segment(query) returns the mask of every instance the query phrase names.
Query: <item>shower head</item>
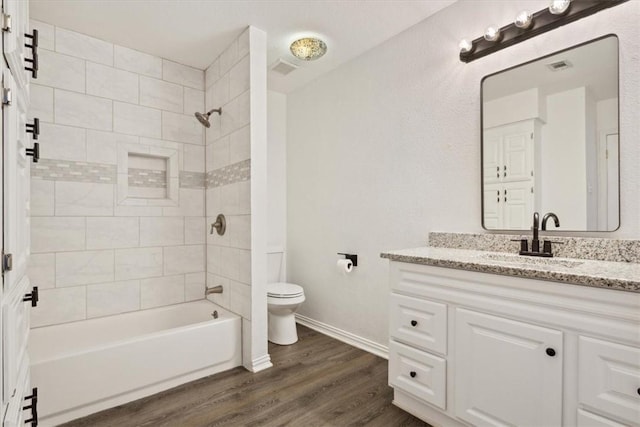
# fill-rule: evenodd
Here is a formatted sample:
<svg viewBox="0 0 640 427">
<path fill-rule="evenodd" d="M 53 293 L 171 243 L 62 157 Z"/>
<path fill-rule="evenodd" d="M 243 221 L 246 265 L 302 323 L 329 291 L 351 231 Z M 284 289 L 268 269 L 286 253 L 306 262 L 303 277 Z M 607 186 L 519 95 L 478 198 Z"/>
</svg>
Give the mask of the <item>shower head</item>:
<svg viewBox="0 0 640 427">
<path fill-rule="evenodd" d="M 197 112 L 194 114 L 198 121 L 208 129 L 211 125 L 209 119 L 210 115 L 214 112 L 217 112 L 220 116 L 223 108 L 219 108 L 217 109 L 213 109 L 204 114 L 199 112 Z"/>
</svg>

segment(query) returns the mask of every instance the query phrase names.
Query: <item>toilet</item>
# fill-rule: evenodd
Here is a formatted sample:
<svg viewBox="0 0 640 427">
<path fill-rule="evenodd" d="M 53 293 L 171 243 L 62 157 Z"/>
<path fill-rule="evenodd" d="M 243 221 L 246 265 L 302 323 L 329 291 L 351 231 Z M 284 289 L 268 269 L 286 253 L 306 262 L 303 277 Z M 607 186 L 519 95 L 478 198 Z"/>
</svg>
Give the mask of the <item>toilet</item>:
<svg viewBox="0 0 640 427">
<path fill-rule="evenodd" d="M 268 322 L 268 340 L 274 344 L 283 345 L 289 345 L 298 341 L 295 317 L 295 313 L 301 303 L 305 301 L 304 289 L 299 285 L 281 281 L 284 261 L 284 253 L 283 249 L 277 248 L 268 250 L 268 276 L 269 282 L 267 286 Z"/>
<path fill-rule="evenodd" d="M 295 343 L 298 339 L 295 318 L 295 313 L 299 306 L 305 299 L 303 288 L 295 284 L 283 282 L 267 283 L 268 323 L 268 340 L 273 343 L 281 345 L 289 345 Z"/>
</svg>

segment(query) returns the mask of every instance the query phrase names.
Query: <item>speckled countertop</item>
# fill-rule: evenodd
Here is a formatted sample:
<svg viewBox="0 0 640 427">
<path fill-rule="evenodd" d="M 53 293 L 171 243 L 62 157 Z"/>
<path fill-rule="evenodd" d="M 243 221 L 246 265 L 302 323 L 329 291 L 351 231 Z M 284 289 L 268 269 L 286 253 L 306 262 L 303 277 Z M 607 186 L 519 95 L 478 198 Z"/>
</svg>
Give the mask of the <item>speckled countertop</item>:
<svg viewBox="0 0 640 427">
<path fill-rule="evenodd" d="M 640 292 L 640 263 L 630 262 L 601 261 L 588 259 L 566 258 L 541 258 L 520 256 L 513 252 L 508 253 L 446 248 L 440 247 L 420 247 L 418 248 L 384 252 L 380 257 L 395 261 L 404 262 L 511 276 L 560 282 L 571 284 L 635 292 Z"/>
</svg>

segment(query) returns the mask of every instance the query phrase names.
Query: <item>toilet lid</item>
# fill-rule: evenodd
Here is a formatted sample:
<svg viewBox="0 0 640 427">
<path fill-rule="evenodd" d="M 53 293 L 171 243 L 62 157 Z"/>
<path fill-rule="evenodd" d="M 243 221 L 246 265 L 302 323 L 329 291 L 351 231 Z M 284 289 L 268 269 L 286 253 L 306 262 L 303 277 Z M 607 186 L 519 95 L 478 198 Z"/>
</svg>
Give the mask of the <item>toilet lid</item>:
<svg viewBox="0 0 640 427">
<path fill-rule="evenodd" d="M 267 286 L 267 294 L 269 297 L 284 298 L 292 298 L 302 296 L 304 293 L 302 287 L 298 285 L 290 283 L 281 282 L 279 283 L 269 283 Z"/>
</svg>

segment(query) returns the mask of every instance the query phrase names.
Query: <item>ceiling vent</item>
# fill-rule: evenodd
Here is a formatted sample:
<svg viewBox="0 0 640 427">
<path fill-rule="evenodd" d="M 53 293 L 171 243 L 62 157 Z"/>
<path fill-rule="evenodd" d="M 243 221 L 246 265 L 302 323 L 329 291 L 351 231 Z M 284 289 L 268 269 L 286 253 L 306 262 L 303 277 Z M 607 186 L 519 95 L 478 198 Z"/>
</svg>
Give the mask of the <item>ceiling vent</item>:
<svg viewBox="0 0 640 427">
<path fill-rule="evenodd" d="M 547 67 L 552 71 L 560 71 L 565 70 L 572 67 L 572 65 L 569 61 L 565 60 L 561 60 L 553 63 L 547 64 Z"/>
<path fill-rule="evenodd" d="M 295 65 L 285 61 L 281 59 L 278 59 L 271 67 L 272 70 L 283 75 L 287 75 L 298 68 L 299 67 Z"/>
</svg>

